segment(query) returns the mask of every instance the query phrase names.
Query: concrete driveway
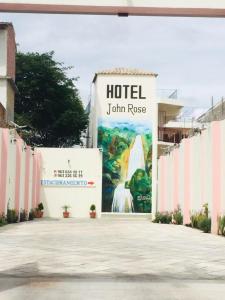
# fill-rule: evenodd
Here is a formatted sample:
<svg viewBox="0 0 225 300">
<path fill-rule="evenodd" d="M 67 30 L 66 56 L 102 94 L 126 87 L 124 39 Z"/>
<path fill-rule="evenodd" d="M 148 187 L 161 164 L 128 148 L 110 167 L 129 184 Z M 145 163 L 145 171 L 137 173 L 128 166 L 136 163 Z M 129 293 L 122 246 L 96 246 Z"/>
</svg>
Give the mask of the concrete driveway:
<svg viewBox="0 0 225 300">
<path fill-rule="evenodd" d="M 71 219 L 67 220 L 45 220 L 9 225 L 0 229 L 0 300 L 13 299 L 73 299 L 77 300 L 84 299 L 142 299 L 223 299 L 225 294 L 225 238 L 207 234 L 182 226 L 154 224 L 147 220 L 135 219 L 118 219 L 84 220 Z"/>
</svg>

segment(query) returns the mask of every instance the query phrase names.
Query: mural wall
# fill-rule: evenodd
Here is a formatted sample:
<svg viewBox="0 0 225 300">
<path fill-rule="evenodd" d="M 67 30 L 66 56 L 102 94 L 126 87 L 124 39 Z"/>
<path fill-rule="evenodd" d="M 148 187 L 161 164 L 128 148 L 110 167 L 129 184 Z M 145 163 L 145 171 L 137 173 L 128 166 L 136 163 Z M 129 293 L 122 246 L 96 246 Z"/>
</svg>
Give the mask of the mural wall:
<svg viewBox="0 0 225 300">
<path fill-rule="evenodd" d="M 145 76 L 113 76 L 104 76 L 99 78 L 97 83 L 98 95 L 98 116 L 97 120 L 98 126 L 98 147 L 103 149 L 103 174 L 102 197 L 102 212 L 131 213 L 147 213 L 151 212 L 152 185 L 152 136 L 151 113 L 151 77 Z"/>
</svg>

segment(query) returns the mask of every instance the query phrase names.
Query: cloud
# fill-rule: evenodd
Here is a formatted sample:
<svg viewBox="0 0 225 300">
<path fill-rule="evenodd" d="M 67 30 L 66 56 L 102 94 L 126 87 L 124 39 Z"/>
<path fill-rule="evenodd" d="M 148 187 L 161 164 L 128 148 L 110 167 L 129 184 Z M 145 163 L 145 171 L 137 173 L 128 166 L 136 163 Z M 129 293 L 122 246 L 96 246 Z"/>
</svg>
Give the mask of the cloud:
<svg viewBox="0 0 225 300">
<path fill-rule="evenodd" d="M 225 57 L 224 53 L 225 47 L 225 19 L 219 19 L 142 17 L 120 18 L 113 16 L 52 15 L 51 15 L 13 14 L 0 14 L 1 21 L 12 21 L 15 28 L 17 41 L 20 45 L 19 49 L 23 51 L 36 51 L 40 52 L 54 50 L 56 59 L 74 67 L 68 75 L 75 77 L 79 76 L 78 86 L 83 101 L 87 104 L 92 79 L 96 71 L 103 69 L 118 67 L 130 67 L 140 68 L 156 72 L 159 76 L 157 83 L 158 88 L 174 88 L 178 89 L 186 104 L 193 106 L 209 106 L 210 100 L 213 95 L 218 99 L 225 94 L 224 87 Z"/>
</svg>

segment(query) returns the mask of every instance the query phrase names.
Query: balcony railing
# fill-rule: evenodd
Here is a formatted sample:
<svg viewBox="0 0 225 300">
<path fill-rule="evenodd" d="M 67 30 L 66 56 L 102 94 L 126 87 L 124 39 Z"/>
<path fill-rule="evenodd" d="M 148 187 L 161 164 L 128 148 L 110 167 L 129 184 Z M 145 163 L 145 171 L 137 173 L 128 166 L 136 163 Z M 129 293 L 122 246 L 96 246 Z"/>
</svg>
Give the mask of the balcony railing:
<svg viewBox="0 0 225 300">
<path fill-rule="evenodd" d="M 174 128 L 176 129 L 169 128 L 165 128 L 159 127 L 158 130 L 158 140 L 164 142 L 176 144 L 181 142 L 181 140 L 188 137 L 190 133 L 190 129 L 186 129 Z"/>
<path fill-rule="evenodd" d="M 198 122 L 205 123 L 209 123 L 215 121 L 220 121 L 225 119 L 225 101 L 224 97 L 223 97 L 220 102 L 217 103 L 211 107 L 208 111 L 203 114 L 198 118 Z"/>
</svg>

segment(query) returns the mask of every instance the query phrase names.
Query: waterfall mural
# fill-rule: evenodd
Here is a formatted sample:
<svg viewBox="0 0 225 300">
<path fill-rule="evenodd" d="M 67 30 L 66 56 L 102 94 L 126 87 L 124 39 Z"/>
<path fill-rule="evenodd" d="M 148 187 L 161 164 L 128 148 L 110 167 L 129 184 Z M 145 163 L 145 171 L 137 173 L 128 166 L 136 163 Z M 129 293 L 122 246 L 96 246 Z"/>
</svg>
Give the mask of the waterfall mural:
<svg viewBox="0 0 225 300">
<path fill-rule="evenodd" d="M 125 213 L 150 213 L 152 205 L 152 132 L 155 138 L 157 118 L 156 114 L 157 108 L 155 97 L 155 79 L 157 75 L 151 72 L 142 71 L 135 69 L 117 68 L 112 70 L 108 70 L 96 73 L 94 80 L 95 88 L 95 117 L 94 122 L 97 128 L 97 134 L 95 137 L 94 144 L 103 150 L 102 212 Z"/>
<path fill-rule="evenodd" d="M 102 208 L 103 212 L 112 212 L 129 213 L 133 212 L 138 213 L 147 213 L 151 211 L 151 197 L 152 151 L 152 131 L 150 126 L 146 126 L 146 123 L 143 124 L 135 122 L 130 123 L 128 122 L 114 121 L 109 124 L 108 120 L 103 119 L 99 121 L 98 134 L 98 147 L 103 148 L 103 179 Z"/>
</svg>

